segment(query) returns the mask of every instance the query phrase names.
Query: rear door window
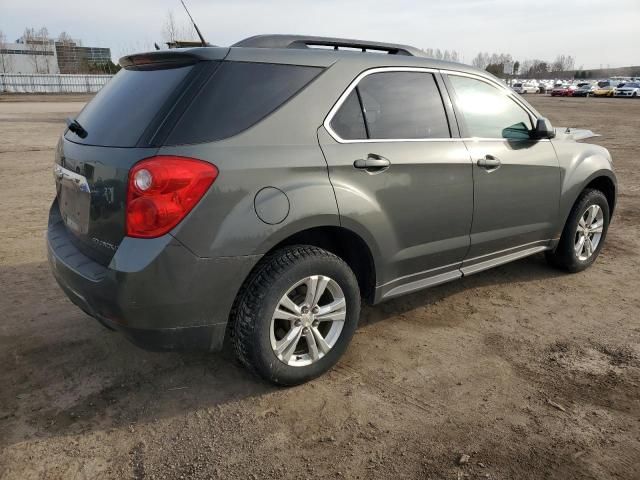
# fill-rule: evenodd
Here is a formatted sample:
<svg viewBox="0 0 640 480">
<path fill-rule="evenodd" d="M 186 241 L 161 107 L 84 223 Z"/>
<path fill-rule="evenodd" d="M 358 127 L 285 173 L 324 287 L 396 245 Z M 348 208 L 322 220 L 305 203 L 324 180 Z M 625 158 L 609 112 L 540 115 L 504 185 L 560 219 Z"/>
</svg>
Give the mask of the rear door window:
<svg viewBox="0 0 640 480">
<path fill-rule="evenodd" d="M 348 96 L 332 119 L 330 124 L 333 131 L 343 140 L 355 140 L 368 138 L 372 140 L 425 139 L 450 138 L 450 130 L 442 98 L 433 74 L 424 72 L 391 71 L 370 74 L 363 78 L 356 87 Z"/>
<path fill-rule="evenodd" d="M 235 135 L 251 127 L 281 106 L 313 80 L 323 69 L 318 67 L 263 63 L 237 62 L 223 62 L 196 96 L 177 123 L 164 143 L 168 145 L 190 144 L 221 140 Z"/>
<path fill-rule="evenodd" d="M 119 147 L 135 147 L 142 135 L 152 122 L 165 104 L 169 101 L 173 93 L 186 78 L 193 67 L 186 67 L 163 69 L 137 70 L 121 69 L 85 107 L 76 119 L 87 132 L 87 136 L 83 138 L 71 132 L 67 132 L 65 136 L 70 141 L 89 145 Z"/>
<path fill-rule="evenodd" d="M 397 71 L 377 73 L 366 76 L 357 86 L 362 102 L 365 119 L 370 139 L 416 139 L 449 138 L 450 132 L 442 99 L 433 75 L 429 73 Z"/>
</svg>

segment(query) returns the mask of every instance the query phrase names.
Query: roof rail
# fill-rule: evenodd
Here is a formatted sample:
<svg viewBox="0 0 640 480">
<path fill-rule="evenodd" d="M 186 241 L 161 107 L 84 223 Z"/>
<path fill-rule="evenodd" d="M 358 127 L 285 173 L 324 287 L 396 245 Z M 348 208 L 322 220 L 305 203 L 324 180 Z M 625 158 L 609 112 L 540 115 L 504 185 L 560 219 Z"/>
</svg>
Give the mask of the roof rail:
<svg viewBox="0 0 640 480">
<path fill-rule="evenodd" d="M 313 36 L 289 35 L 258 35 L 247 38 L 236 43 L 231 47 L 260 48 L 294 48 L 331 47 L 335 50 L 339 50 L 340 48 L 359 49 L 363 52 L 371 51 L 397 55 L 420 56 L 425 56 L 423 51 L 414 47 L 404 45 L 349 39 Z"/>
</svg>

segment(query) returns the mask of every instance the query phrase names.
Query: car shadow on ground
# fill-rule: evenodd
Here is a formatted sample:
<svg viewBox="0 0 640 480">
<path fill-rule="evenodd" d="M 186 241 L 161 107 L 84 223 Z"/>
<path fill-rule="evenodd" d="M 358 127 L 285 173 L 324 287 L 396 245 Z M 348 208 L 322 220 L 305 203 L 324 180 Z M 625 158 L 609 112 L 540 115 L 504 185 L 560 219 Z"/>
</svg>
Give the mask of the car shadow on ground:
<svg viewBox="0 0 640 480">
<path fill-rule="evenodd" d="M 424 308 L 442 301 L 451 296 L 473 289 L 491 288 L 493 290 L 503 284 L 524 283 L 559 277 L 568 274 L 548 266 L 542 253 L 529 257 L 447 283 L 397 298 L 372 307 L 367 305 L 363 310 L 360 322 L 360 328 L 364 328 L 368 325 L 387 320 L 391 317 L 407 313 L 418 308 Z"/>
<path fill-rule="evenodd" d="M 281 391 L 258 379 L 235 362 L 229 349 L 220 353 L 154 353 L 144 351 L 130 344 L 122 335 L 109 331 L 80 311 L 66 299 L 51 276 L 46 262 L 0 268 L 0 284 L 7 286 L 3 300 L 4 322 L 0 335 L 0 384 L 5 386 L 0 392 L 0 446 L 13 444 L 30 438 L 69 435 L 129 426 L 206 409 L 224 408 L 228 404 L 252 397 L 258 398 Z M 423 308 L 469 289 L 495 288 L 504 283 L 527 282 L 563 275 L 545 264 L 543 256 L 535 256 L 496 269 L 390 301 L 375 307 L 364 307 L 360 326 L 364 331 L 369 326 L 418 308 Z"/>
</svg>

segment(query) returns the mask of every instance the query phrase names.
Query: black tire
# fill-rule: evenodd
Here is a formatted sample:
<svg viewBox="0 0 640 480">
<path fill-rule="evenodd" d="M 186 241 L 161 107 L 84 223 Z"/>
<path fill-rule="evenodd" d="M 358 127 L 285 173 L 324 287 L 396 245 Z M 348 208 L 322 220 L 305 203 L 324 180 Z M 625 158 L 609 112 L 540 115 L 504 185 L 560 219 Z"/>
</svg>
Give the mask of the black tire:
<svg viewBox="0 0 640 480">
<path fill-rule="evenodd" d="M 570 213 L 564 228 L 558 245 L 555 250 L 546 252 L 546 258 L 549 264 L 553 266 L 573 273 L 582 271 L 589 267 L 597 258 L 603 246 L 605 241 L 610 219 L 610 213 L 608 201 L 605 196 L 601 191 L 594 189 L 586 189 L 580 196 L 574 205 Z M 603 217 L 603 224 L 601 237 L 596 248 L 588 259 L 581 260 L 575 250 L 574 245 L 576 238 L 578 225 L 581 217 L 585 214 L 586 210 L 593 205 L 597 205 L 602 209 Z"/>
<path fill-rule="evenodd" d="M 353 272 L 343 260 L 329 252 L 313 246 L 300 245 L 288 247 L 275 251 L 261 260 L 243 286 L 236 300 L 231 316 L 231 338 L 236 357 L 240 362 L 266 380 L 275 384 L 286 386 L 301 384 L 321 375 L 334 366 L 347 348 L 357 327 L 360 313 L 360 293 L 357 280 Z M 307 366 L 290 366 L 278 358 L 272 347 L 270 334 L 272 317 L 283 295 L 298 282 L 311 275 L 325 275 L 334 280 L 343 292 L 346 305 L 346 315 L 343 327 L 335 344 L 324 356 Z"/>
</svg>

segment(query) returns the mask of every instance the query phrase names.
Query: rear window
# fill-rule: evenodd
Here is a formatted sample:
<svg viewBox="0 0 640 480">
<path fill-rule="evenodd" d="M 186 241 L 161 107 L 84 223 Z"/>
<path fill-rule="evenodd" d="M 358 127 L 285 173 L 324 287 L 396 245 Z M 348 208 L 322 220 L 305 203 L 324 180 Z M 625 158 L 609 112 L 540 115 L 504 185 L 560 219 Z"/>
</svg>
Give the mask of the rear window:
<svg viewBox="0 0 640 480">
<path fill-rule="evenodd" d="M 313 80 L 323 69 L 316 67 L 262 63 L 234 62 L 223 62 L 220 66 L 193 100 L 175 126 L 164 143 L 169 145 L 192 144 L 219 140 L 233 136 L 247 129 L 261 120 L 281 106 Z"/>
<path fill-rule="evenodd" d="M 91 145 L 119 147 L 131 147 L 135 146 L 145 130 L 149 126 L 181 82 L 186 79 L 193 66 L 176 68 L 145 70 L 131 70 L 123 69 L 114 76 L 86 106 L 76 119 L 88 134 L 84 139 L 71 132 L 66 132 L 66 138 L 73 142 Z"/>
</svg>

